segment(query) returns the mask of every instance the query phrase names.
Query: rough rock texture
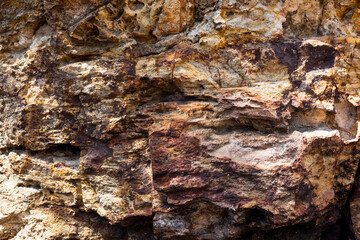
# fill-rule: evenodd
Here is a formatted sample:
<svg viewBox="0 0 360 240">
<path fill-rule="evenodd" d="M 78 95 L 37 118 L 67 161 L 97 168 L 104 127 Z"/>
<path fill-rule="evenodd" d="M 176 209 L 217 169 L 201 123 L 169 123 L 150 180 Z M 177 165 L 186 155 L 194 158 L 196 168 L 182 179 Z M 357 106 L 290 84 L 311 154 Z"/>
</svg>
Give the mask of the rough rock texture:
<svg viewBox="0 0 360 240">
<path fill-rule="evenodd" d="M 264 239 L 360 239 L 360 179 L 358 169 L 360 154 L 360 3 L 355 0 L 260 0 L 45 0 L 7 0 L 0 2 L 0 239 Z"/>
</svg>

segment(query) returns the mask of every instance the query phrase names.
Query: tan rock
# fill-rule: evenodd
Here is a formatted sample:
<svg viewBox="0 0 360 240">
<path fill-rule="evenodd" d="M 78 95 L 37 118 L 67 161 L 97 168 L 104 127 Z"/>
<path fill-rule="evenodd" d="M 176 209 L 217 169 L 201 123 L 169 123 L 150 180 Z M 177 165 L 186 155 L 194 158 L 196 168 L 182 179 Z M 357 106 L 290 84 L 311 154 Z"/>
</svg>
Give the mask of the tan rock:
<svg viewBox="0 0 360 240">
<path fill-rule="evenodd" d="M 0 239 L 302 239 L 348 239 L 353 235 L 360 239 L 358 183 L 360 86 L 359 81 L 359 5 L 357 1 L 309 0 L 298 1 L 252 0 L 241 1 L 169 0 L 97 0 L 13 1 L 0 2 Z"/>
</svg>

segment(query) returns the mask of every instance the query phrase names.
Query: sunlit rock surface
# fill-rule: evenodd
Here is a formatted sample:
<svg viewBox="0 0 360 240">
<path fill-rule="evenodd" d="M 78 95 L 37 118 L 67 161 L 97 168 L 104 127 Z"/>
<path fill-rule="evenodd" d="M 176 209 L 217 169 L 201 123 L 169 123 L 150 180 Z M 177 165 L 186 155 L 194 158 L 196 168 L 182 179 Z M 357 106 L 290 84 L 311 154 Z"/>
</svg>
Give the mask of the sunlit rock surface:
<svg viewBox="0 0 360 240">
<path fill-rule="evenodd" d="M 338 1 L 332 0 L 235 1 L 231 0 L 56 0 L 0 1 L 0 239 L 246 239 L 360 239 L 360 183 L 358 167 L 360 156 L 359 131 L 360 81 L 360 2 L 353 0 Z"/>
</svg>

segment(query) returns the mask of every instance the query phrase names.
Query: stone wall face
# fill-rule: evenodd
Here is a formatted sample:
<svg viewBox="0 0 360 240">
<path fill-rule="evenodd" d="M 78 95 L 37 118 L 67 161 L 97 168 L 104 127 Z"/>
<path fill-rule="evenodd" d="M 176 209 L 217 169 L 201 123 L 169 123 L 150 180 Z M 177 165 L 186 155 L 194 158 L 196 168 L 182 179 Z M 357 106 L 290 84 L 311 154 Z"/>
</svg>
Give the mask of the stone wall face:
<svg viewBox="0 0 360 240">
<path fill-rule="evenodd" d="M 218 239 L 360 239 L 360 181 L 358 171 L 360 155 L 360 2 L 355 0 L 237 0 L 8 0 L 0 2 L 0 239 Z"/>
</svg>

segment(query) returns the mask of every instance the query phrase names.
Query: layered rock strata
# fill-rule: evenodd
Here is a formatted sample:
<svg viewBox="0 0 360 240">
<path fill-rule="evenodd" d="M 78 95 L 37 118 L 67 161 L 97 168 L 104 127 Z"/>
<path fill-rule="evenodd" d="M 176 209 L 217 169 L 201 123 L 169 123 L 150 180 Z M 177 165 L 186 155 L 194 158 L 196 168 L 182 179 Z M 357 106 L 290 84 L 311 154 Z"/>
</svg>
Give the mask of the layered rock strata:
<svg viewBox="0 0 360 240">
<path fill-rule="evenodd" d="M 0 239 L 360 239 L 359 119 L 360 93 L 360 2 L 353 0 L 338 1 L 332 0 L 235 1 L 229 0 L 54 0 L 10 0 L 0 2 Z"/>
</svg>

